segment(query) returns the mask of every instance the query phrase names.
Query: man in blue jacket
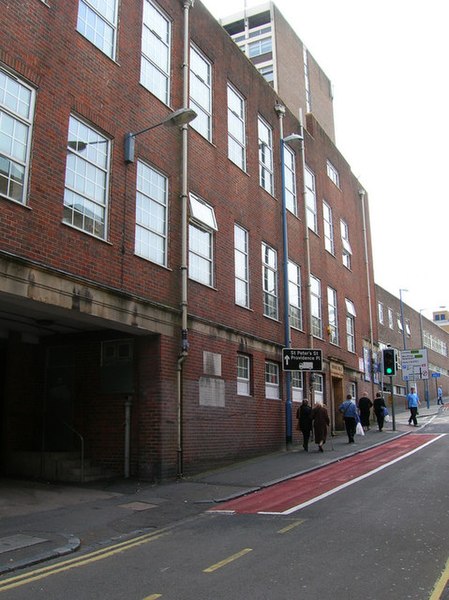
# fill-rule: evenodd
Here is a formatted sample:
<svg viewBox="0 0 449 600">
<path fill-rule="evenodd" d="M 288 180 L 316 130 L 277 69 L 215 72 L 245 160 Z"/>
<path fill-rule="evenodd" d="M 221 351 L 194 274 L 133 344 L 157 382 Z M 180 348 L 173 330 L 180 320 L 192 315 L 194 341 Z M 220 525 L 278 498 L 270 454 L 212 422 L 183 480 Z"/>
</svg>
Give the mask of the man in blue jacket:
<svg viewBox="0 0 449 600">
<path fill-rule="evenodd" d="M 416 418 L 418 411 L 418 407 L 420 403 L 419 397 L 415 392 L 415 388 L 411 386 L 410 392 L 407 396 L 407 401 L 408 407 L 410 411 L 410 416 L 408 422 L 410 426 L 413 420 L 413 426 L 417 427 L 418 425 L 417 418 Z"/>
<path fill-rule="evenodd" d="M 351 395 L 348 393 L 346 400 L 340 405 L 339 410 L 342 414 L 344 419 L 346 431 L 348 436 L 348 443 L 354 443 L 354 437 L 356 432 L 356 428 L 358 420 L 358 416 L 356 404 Z"/>
</svg>

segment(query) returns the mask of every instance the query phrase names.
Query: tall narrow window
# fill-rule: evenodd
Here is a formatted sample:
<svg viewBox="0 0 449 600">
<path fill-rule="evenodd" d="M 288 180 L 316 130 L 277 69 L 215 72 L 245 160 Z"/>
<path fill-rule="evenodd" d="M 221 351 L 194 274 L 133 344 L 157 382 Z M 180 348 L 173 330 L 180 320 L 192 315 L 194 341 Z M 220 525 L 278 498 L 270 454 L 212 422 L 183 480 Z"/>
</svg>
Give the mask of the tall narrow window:
<svg viewBox="0 0 449 600">
<path fill-rule="evenodd" d="M 351 268 L 351 261 L 352 251 L 351 246 L 349 240 L 349 229 L 347 224 L 343 219 L 340 222 L 341 231 L 342 251 L 342 261 L 344 265 L 349 269 Z"/>
<path fill-rule="evenodd" d="M 311 275 L 310 278 L 310 288 L 311 314 L 312 334 L 314 337 L 321 338 L 323 337 L 322 312 L 321 284 L 320 280 L 315 277 Z"/>
<path fill-rule="evenodd" d="M 191 221 L 189 225 L 189 277 L 192 279 L 209 286 L 213 286 L 213 231 L 218 230 L 215 218 L 214 209 L 202 200 L 194 195 L 190 194 Z"/>
<path fill-rule="evenodd" d="M 379 323 L 383 325 L 384 323 L 384 308 L 382 303 L 380 302 L 378 302 L 378 317 Z"/>
<path fill-rule="evenodd" d="M 295 215 L 297 215 L 297 204 L 296 181 L 295 153 L 284 143 L 284 170 L 285 192 L 285 196 L 286 208 Z"/>
<path fill-rule="evenodd" d="M 394 329 L 393 312 L 391 308 L 389 306 L 387 310 L 388 312 L 388 325 L 390 329 Z"/>
<path fill-rule="evenodd" d="M 117 21 L 117 0 L 79 0 L 79 6 L 77 26 L 77 30 L 104 53 L 111 58 L 115 58 L 116 35 Z"/>
<path fill-rule="evenodd" d="M 260 116 L 258 119 L 258 133 L 259 155 L 259 182 L 261 187 L 271 194 L 273 193 L 273 163 L 272 130 Z"/>
<path fill-rule="evenodd" d="M 279 371 L 279 367 L 277 363 L 266 361 L 265 364 L 265 394 L 266 398 L 276 399 L 280 399 L 280 390 Z"/>
<path fill-rule="evenodd" d="M 25 205 L 30 155 L 31 133 L 34 109 L 34 91 L 16 78 L 0 69 L 0 195 Z"/>
<path fill-rule="evenodd" d="M 190 107 L 194 109 L 197 114 L 197 118 L 190 125 L 208 140 L 212 140 L 212 65 L 196 47 L 191 46 L 190 53 Z"/>
<path fill-rule="evenodd" d="M 303 371 L 292 371 L 291 374 L 292 396 L 292 400 L 296 402 L 301 402 L 303 399 Z"/>
<path fill-rule="evenodd" d="M 135 248 L 135 254 L 164 266 L 167 264 L 167 208 L 168 186 L 167 178 L 145 164 L 138 162 L 137 167 L 136 221 Z"/>
<path fill-rule="evenodd" d="M 306 166 L 304 171 L 306 192 L 305 190 L 306 200 L 306 216 L 307 224 L 310 229 L 316 233 L 318 232 L 317 221 L 317 208 L 316 195 L 315 176 L 311 170 Z"/>
<path fill-rule="evenodd" d="M 334 234 L 332 216 L 332 209 L 327 203 L 323 201 L 323 231 L 324 235 L 325 249 L 332 254 L 336 253 L 335 252 L 334 241 Z"/>
<path fill-rule="evenodd" d="M 106 239 L 106 231 L 108 200 L 110 140 L 106 138 L 90 127 L 71 115 L 69 122 L 69 133 L 67 151 L 63 221 L 85 232 L 103 239 Z"/>
<path fill-rule="evenodd" d="M 228 83 L 227 93 L 228 109 L 228 158 L 243 170 L 246 170 L 246 136 L 245 113 L 245 103 L 243 97 Z"/>
<path fill-rule="evenodd" d="M 140 81 L 143 86 L 149 90 L 164 103 L 168 105 L 170 97 L 170 58 L 171 36 L 171 23 L 167 16 L 152 2 L 148 0 L 144 0 L 141 52 L 141 66 Z"/>
<path fill-rule="evenodd" d="M 249 267 L 248 244 L 248 232 L 240 226 L 235 225 L 234 230 L 234 242 L 235 264 L 235 303 L 241 306 L 249 308 Z"/>
<path fill-rule="evenodd" d="M 328 159 L 326 166 L 327 174 L 328 176 L 334 184 L 338 187 L 340 187 L 340 185 L 339 174 L 337 170 L 329 160 Z"/>
<path fill-rule="evenodd" d="M 273 319 L 278 319 L 278 284 L 277 261 L 277 252 L 273 249 L 264 243 L 262 243 L 262 268 L 263 290 L 263 307 L 264 315 Z"/>
<path fill-rule="evenodd" d="M 301 293 L 301 280 L 300 267 L 289 260 L 288 267 L 288 276 L 289 280 L 288 284 L 289 294 L 289 312 L 290 326 L 298 329 L 302 329 L 302 316 Z"/>
<path fill-rule="evenodd" d="M 249 396 L 251 392 L 250 387 L 250 359 L 247 355 L 239 354 L 237 356 L 237 394 L 242 395 Z"/>
<path fill-rule="evenodd" d="M 346 299 L 346 325 L 347 345 L 347 349 L 351 352 L 355 352 L 356 348 L 355 339 L 355 322 L 356 314 L 355 307 L 352 301 Z"/>
<path fill-rule="evenodd" d="M 335 289 L 328 287 L 328 291 L 327 295 L 328 299 L 328 315 L 329 337 L 330 344 L 339 345 L 338 313 L 337 308 L 337 293 Z"/>
</svg>

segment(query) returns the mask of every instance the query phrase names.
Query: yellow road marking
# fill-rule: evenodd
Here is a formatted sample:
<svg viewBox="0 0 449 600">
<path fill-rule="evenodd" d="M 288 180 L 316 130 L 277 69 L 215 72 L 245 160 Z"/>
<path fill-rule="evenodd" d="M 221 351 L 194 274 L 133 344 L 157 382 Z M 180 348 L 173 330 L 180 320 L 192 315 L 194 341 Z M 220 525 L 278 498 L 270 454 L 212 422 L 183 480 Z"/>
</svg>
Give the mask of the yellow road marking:
<svg viewBox="0 0 449 600">
<path fill-rule="evenodd" d="M 156 600 L 162 597 L 162 595 L 160 594 L 155 594 L 148 596 L 143 599 L 144 600 Z"/>
<path fill-rule="evenodd" d="M 434 588 L 429 600 L 439 600 L 447 585 L 449 581 L 449 558 L 446 563 L 445 567 L 441 575 Z"/>
<path fill-rule="evenodd" d="M 209 573 L 213 572 L 226 565 L 234 561 L 248 553 L 252 551 L 252 549 L 250 548 L 246 548 L 241 551 L 215 564 L 203 570 L 204 573 Z"/>
<path fill-rule="evenodd" d="M 12 589 L 36 581 L 43 579 L 49 576 L 93 563 L 115 555 L 132 548 L 158 539 L 167 535 L 170 531 L 162 531 L 143 535 L 133 539 L 81 556 L 67 560 L 57 564 L 45 567 L 17 576 L 12 577 L 0 582 L 0 592 Z"/>
<path fill-rule="evenodd" d="M 286 533 L 290 531 L 300 525 L 304 522 L 304 519 L 300 519 L 283 528 L 276 533 L 282 534 Z"/>
</svg>

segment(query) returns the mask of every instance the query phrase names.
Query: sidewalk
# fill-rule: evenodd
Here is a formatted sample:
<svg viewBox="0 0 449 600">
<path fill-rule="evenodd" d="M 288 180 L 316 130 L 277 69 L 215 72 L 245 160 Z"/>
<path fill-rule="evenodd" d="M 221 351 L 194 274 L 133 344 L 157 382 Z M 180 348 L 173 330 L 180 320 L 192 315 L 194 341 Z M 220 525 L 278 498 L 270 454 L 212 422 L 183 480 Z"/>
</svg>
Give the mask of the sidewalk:
<svg viewBox="0 0 449 600">
<path fill-rule="evenodd" d="M 392 422 L 388 423 L 382 432 L 378 432 L 376 423 L 363 437 L 357 436 L 355 444 L 348 444 L 346 434 L 341 432 L 327 439 L 324 453 L 317 452 L 312 442 L 308 454 L 296 445 L 292 451 L 282 451 L 237 463 L 230 466 L 169 483 L 153 484 L 131 480 L 120 480 L 81 485 L 64 485 L 12 480 L 0 480 L 0 575 L 82 549 L 86 551 L 145 532 L 155 530 L 201 513 L 214 504 L 261 488 L 323 466 L 419 429 L 412 428 L 407 424 L 409 412 L 396 411 L 396 430 L 392 432 Z M 440 407 L 433 405 L 430 409 L 420 408 L 419 425 L 423 426 L 431 416 L 437 414 Z"/>
</svg>

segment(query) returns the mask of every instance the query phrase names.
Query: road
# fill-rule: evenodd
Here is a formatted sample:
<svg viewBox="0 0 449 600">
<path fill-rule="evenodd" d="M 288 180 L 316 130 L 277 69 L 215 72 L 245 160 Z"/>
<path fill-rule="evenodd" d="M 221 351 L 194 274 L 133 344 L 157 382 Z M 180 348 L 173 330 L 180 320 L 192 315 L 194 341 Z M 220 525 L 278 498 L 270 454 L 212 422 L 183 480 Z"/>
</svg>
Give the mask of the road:
<svg viewBox="0 0 449 600">
<path fill-rule="evenodd" d="M 219 507 L 177 525 L 88 553 L 57 561 L 0 580 L 0 600 L 58 599 L 203 600 L 282 600 L 286 598 L 322 600 L 448 600 L 449 594 L 446 584 L 449 568 L 449 488 L 447 476 L 447 459 L 449 448 L 449 411 L 445 411 L 422 429 L 416 429 L 409 435 L 335 464 Z"/>
</svg>

